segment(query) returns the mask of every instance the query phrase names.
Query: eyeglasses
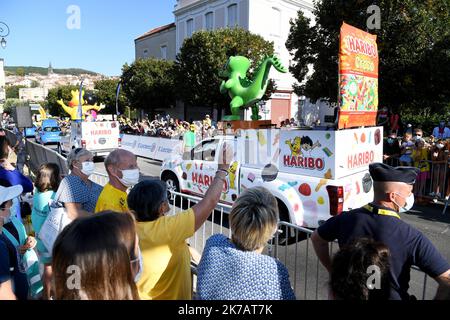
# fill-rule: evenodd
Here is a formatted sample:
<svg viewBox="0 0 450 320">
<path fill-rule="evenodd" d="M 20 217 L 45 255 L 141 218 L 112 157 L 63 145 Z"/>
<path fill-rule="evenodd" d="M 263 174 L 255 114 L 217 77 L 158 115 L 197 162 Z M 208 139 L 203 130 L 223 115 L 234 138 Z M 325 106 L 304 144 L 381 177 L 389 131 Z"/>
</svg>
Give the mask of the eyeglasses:
<svg viewBox="0 0 450 320">
<path fill-rule="evenodd" d="M 84 148 L 77 148 L 74 150 L 74 154 L 76 155 Z"/>
</svg>

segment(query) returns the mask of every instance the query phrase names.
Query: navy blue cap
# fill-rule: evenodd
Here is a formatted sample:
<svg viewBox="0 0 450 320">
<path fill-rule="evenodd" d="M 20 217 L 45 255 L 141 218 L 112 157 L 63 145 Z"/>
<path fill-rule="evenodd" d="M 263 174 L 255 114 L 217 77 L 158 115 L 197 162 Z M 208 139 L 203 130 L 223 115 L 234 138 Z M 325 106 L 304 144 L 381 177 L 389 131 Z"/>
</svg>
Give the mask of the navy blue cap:
<svg viewBox="0 0 450 320">
<path fill-rule="evenodd" d="M 369 171 L 373 181 L 386 182 L 400 182 L 408 184 L 414 184 L 417 176 L 420 171 L 418 168 L 412 167 L 394 167 L 381 163 L 374 163 L 369 165 Z"/>
</svg>

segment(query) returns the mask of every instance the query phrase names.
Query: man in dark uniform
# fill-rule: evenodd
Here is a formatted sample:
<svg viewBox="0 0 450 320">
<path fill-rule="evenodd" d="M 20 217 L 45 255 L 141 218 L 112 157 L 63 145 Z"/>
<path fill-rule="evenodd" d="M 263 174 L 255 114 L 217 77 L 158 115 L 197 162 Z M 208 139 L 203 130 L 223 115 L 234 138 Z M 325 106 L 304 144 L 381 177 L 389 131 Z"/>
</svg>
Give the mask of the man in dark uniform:
<svg viewBox="0 0 450 320">
<path fill-rule="evenodd" d="M 370 238 L 378 242 L 384 243 L 389 249 L 391 254 L 390 261 L 390 277 L 391 287 L 390 299 L 399 300 L 407 300 L 411 298 L 408 294 L 411 266 L 415 265 L 438 282 L 439 286 L 435 299 L 450 299 L 450 265 L 442 256 L 433 245 L 422 233 L 401 220 L 398 213 L 408 211 L 414 204 L 413 186 L 418 172 L 418 168 L 402 167 L 396 168 L 380 163 L 376 163 L 369 166 L 369 170 L 374 182 L 374 198 L 373 202 L 361 208 L 353 210 L 331 218 L 313 233 L 312 240 L 317 256 L 327 270 L 331 272 L 331 260 L 328 243 L 337 239 L 340 247 L 360 238 Z"/>
</svg>

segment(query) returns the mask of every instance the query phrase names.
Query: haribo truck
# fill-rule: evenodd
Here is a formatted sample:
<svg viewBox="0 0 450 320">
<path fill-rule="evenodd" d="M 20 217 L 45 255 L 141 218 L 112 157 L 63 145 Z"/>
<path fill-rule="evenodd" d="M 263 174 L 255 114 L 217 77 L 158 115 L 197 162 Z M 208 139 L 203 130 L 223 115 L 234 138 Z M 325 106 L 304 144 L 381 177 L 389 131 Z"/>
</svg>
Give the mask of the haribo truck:
<svg viewBox="0 0 450 320">
<path fill-rule="evenodd" d="M 306 228 L 315 229 L 328 219 L 344 211 L 359 207 L 373 200 L 373 184 L 368 169 L 369 163 L 382 161 L 383 127 L 368 127 L 363 128 L 329 131 L 290 129 L 274 129 L 238 130 L 233 133 L 221 135 L 206 139 L 197 144 L 192 150 L 181 155 L 175 155 L 163 161 L 160 176 L 170 190 L 200 197 L 204 196 L 217 170 L 219 152 L 225 142 L 232 146 L 233 157 L 220 202 L 231 205 L 243 190 L 257 186 L 262 186 L 268 189 L 277 199 L 281 220 Z"/>
</svg>

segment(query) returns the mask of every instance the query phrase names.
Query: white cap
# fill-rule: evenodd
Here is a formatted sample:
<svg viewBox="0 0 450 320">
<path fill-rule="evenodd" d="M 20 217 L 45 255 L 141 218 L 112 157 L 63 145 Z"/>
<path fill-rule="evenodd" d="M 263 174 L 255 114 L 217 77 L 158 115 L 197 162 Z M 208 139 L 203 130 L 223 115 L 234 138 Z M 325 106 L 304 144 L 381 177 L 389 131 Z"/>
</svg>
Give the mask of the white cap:
<svg viewBox="0 0 450 320">
<path fill-rule="evenodd" d="M 0 186 L 0 204 L 1 204 L 6 201 L 11 200 L 19 196 L 23 191 L 23 187 L 20 185 L 14 185 L 16 186 L 6 187 Z"/>
</svg>

